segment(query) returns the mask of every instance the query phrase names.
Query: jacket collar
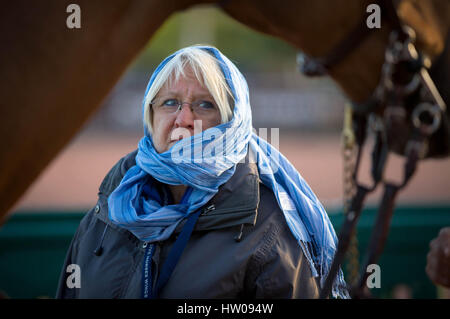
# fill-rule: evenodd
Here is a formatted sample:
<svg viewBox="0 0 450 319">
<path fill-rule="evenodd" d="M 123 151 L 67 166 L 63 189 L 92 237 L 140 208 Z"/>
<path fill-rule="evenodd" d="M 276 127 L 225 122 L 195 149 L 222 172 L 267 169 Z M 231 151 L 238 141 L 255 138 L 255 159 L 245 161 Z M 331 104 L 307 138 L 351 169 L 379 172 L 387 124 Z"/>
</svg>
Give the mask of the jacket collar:
<svg viewBox="0 0 450 319">
<path fill-rule="evenodd" d="M 259 193 L 259 176 L 254 154 L 249 152 L 246 157 L 244 162 L 237 165 L 235 172 L 231 178 L 224 184 L 220 186 L 218 192 L 206 205 L 195 227 L 196 230 L 206 230 L 217 229 L 245 224 L 255 225 L 257 216 L 257 210 L 260 198 Z M 107 198 L 120 183 L 128 169 L 135 165 L 135 160 L 137 149 L 124 157 L 113 167 L 104 179 L 99 188 L 99 195 L 103 195 Z M 105 222 L 111 223 L 107 217 L 107 210 L 103 210 L 105 216 L 101 216 Z M 182 221 L 175 231 L 176 233 L 180 231 L 184 223 Z"/>
<path fill-rule="evenodd" d="M 197 222 L 196 229 L 201 230 L 224 228 L 244 224 L 249 224 L 254 225 L 256 222 L 258 205 L 260 200 L 259 185 L 260 181 L 257 166 L 254 159 L 254 155 L 249 152 L 246 157 L 245 162 L 237 164 L 235 172 L 231 178 L 223 185 L 219 187 L 218 193 L 205 205 L 206 211 L 204 211 Z"/>
</svg>

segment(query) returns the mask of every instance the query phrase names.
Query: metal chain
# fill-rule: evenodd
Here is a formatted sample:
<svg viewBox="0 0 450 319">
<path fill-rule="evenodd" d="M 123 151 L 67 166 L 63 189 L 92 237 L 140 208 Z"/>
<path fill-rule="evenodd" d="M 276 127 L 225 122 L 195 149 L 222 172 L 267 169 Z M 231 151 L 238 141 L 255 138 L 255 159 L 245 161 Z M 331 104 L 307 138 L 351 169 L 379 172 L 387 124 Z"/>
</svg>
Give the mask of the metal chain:
<svg viewBox="0 0 450 319">
<path fill-rule="evenodd" d="M 355 169 L 357 152 L 355 146 L 355 138 L 352 123 L 352 109 L 350 105 L 346 104 L 345 108 L 344 123 L 341 142 L 342 146 L 343 166 L 343 211 L 346 216 L 349 211 L 349 209 L 352 199 L 356 192 L 356 186 L 353 178 L 353 174 Z M 347 255 L 347 282 L 353 286 L 357 281 L 359 276 L 359 256 L 357 235 L 357 231 L 355 228 L 355 232 L 352 237 Z"/>
</svg>

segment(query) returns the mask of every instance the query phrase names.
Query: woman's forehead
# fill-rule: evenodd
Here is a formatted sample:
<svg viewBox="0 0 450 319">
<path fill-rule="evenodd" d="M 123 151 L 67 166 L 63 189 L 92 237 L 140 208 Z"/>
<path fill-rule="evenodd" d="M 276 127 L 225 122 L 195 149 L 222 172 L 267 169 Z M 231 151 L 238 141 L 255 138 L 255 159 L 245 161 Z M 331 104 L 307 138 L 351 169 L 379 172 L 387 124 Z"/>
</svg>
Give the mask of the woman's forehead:
<svg viewBox="0 0 450 319">
<path fill-rule="evenodd" d="M 206 86 L 202 81 L 198 79 L 192 71 L 185 70 L 183 75 L 181 73 L 177 79 L 173 73 L 161 88 L 159 94 L 174 94 L 193 93 L 197 95 L 206 95 L 211 96 L 211 94 Z"/>
</svg>

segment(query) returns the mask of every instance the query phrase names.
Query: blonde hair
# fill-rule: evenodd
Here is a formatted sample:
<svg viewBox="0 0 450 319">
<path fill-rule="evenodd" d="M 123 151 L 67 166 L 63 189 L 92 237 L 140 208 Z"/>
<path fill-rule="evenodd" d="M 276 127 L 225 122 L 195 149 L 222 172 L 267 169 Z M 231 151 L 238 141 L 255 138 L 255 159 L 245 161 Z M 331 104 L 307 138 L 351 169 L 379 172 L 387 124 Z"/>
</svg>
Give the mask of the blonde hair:
<svg viewBox="0 0 450 319">
<path fill-rule="evenodd" d="M 205 50 L 195 46 L 191 46 L 184 49 L 170 60 L 167 63 L 156 76 L 145 98 L 144 105 L 144 122 L 150 134 L 152 134 L 152 113 L 150 104 L 160 90 L 168 81 L 169 86 L 172 81 L 177 81 L 180 76 L 185 76 L 185 72 L 186 67 L 190 67 L 198 81 L 205 85 L 214 99 L 219 111 L 221 118 L 221 123 L 225 123 L 231 120 L 232 116 L 232 110 L 234 106 L 234 99 L 220 67 L 221 62 Z"/>
</svg>

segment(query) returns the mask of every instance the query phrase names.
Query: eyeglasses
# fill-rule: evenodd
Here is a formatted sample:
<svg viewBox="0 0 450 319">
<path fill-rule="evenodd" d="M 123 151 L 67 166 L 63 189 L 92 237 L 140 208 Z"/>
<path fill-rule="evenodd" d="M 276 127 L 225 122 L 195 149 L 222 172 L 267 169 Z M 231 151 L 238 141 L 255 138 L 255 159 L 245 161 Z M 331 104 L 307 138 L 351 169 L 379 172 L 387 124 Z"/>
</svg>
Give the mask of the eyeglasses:
<svg viewBox="0 0 450 319">
<path fill-rule="evenodd" d="M 168 114 L 172 114 L 177 112 L 182 109 L 183 105 L 188 104 L 190 108 L 193 113 L 199 116 L 206 116 L 214 114 L 217 112 L 217 107 L 213 103 L 208 101 L 202 100 L 195 101 L 191 103 L 185 102 L 180 101 L 176 99 L 170 99 L 172 98 L 167 99 L 161 98 L 163 99 L 156 99 L 150 103 L 155 112 L 159 112 Z"/>
</svg>

